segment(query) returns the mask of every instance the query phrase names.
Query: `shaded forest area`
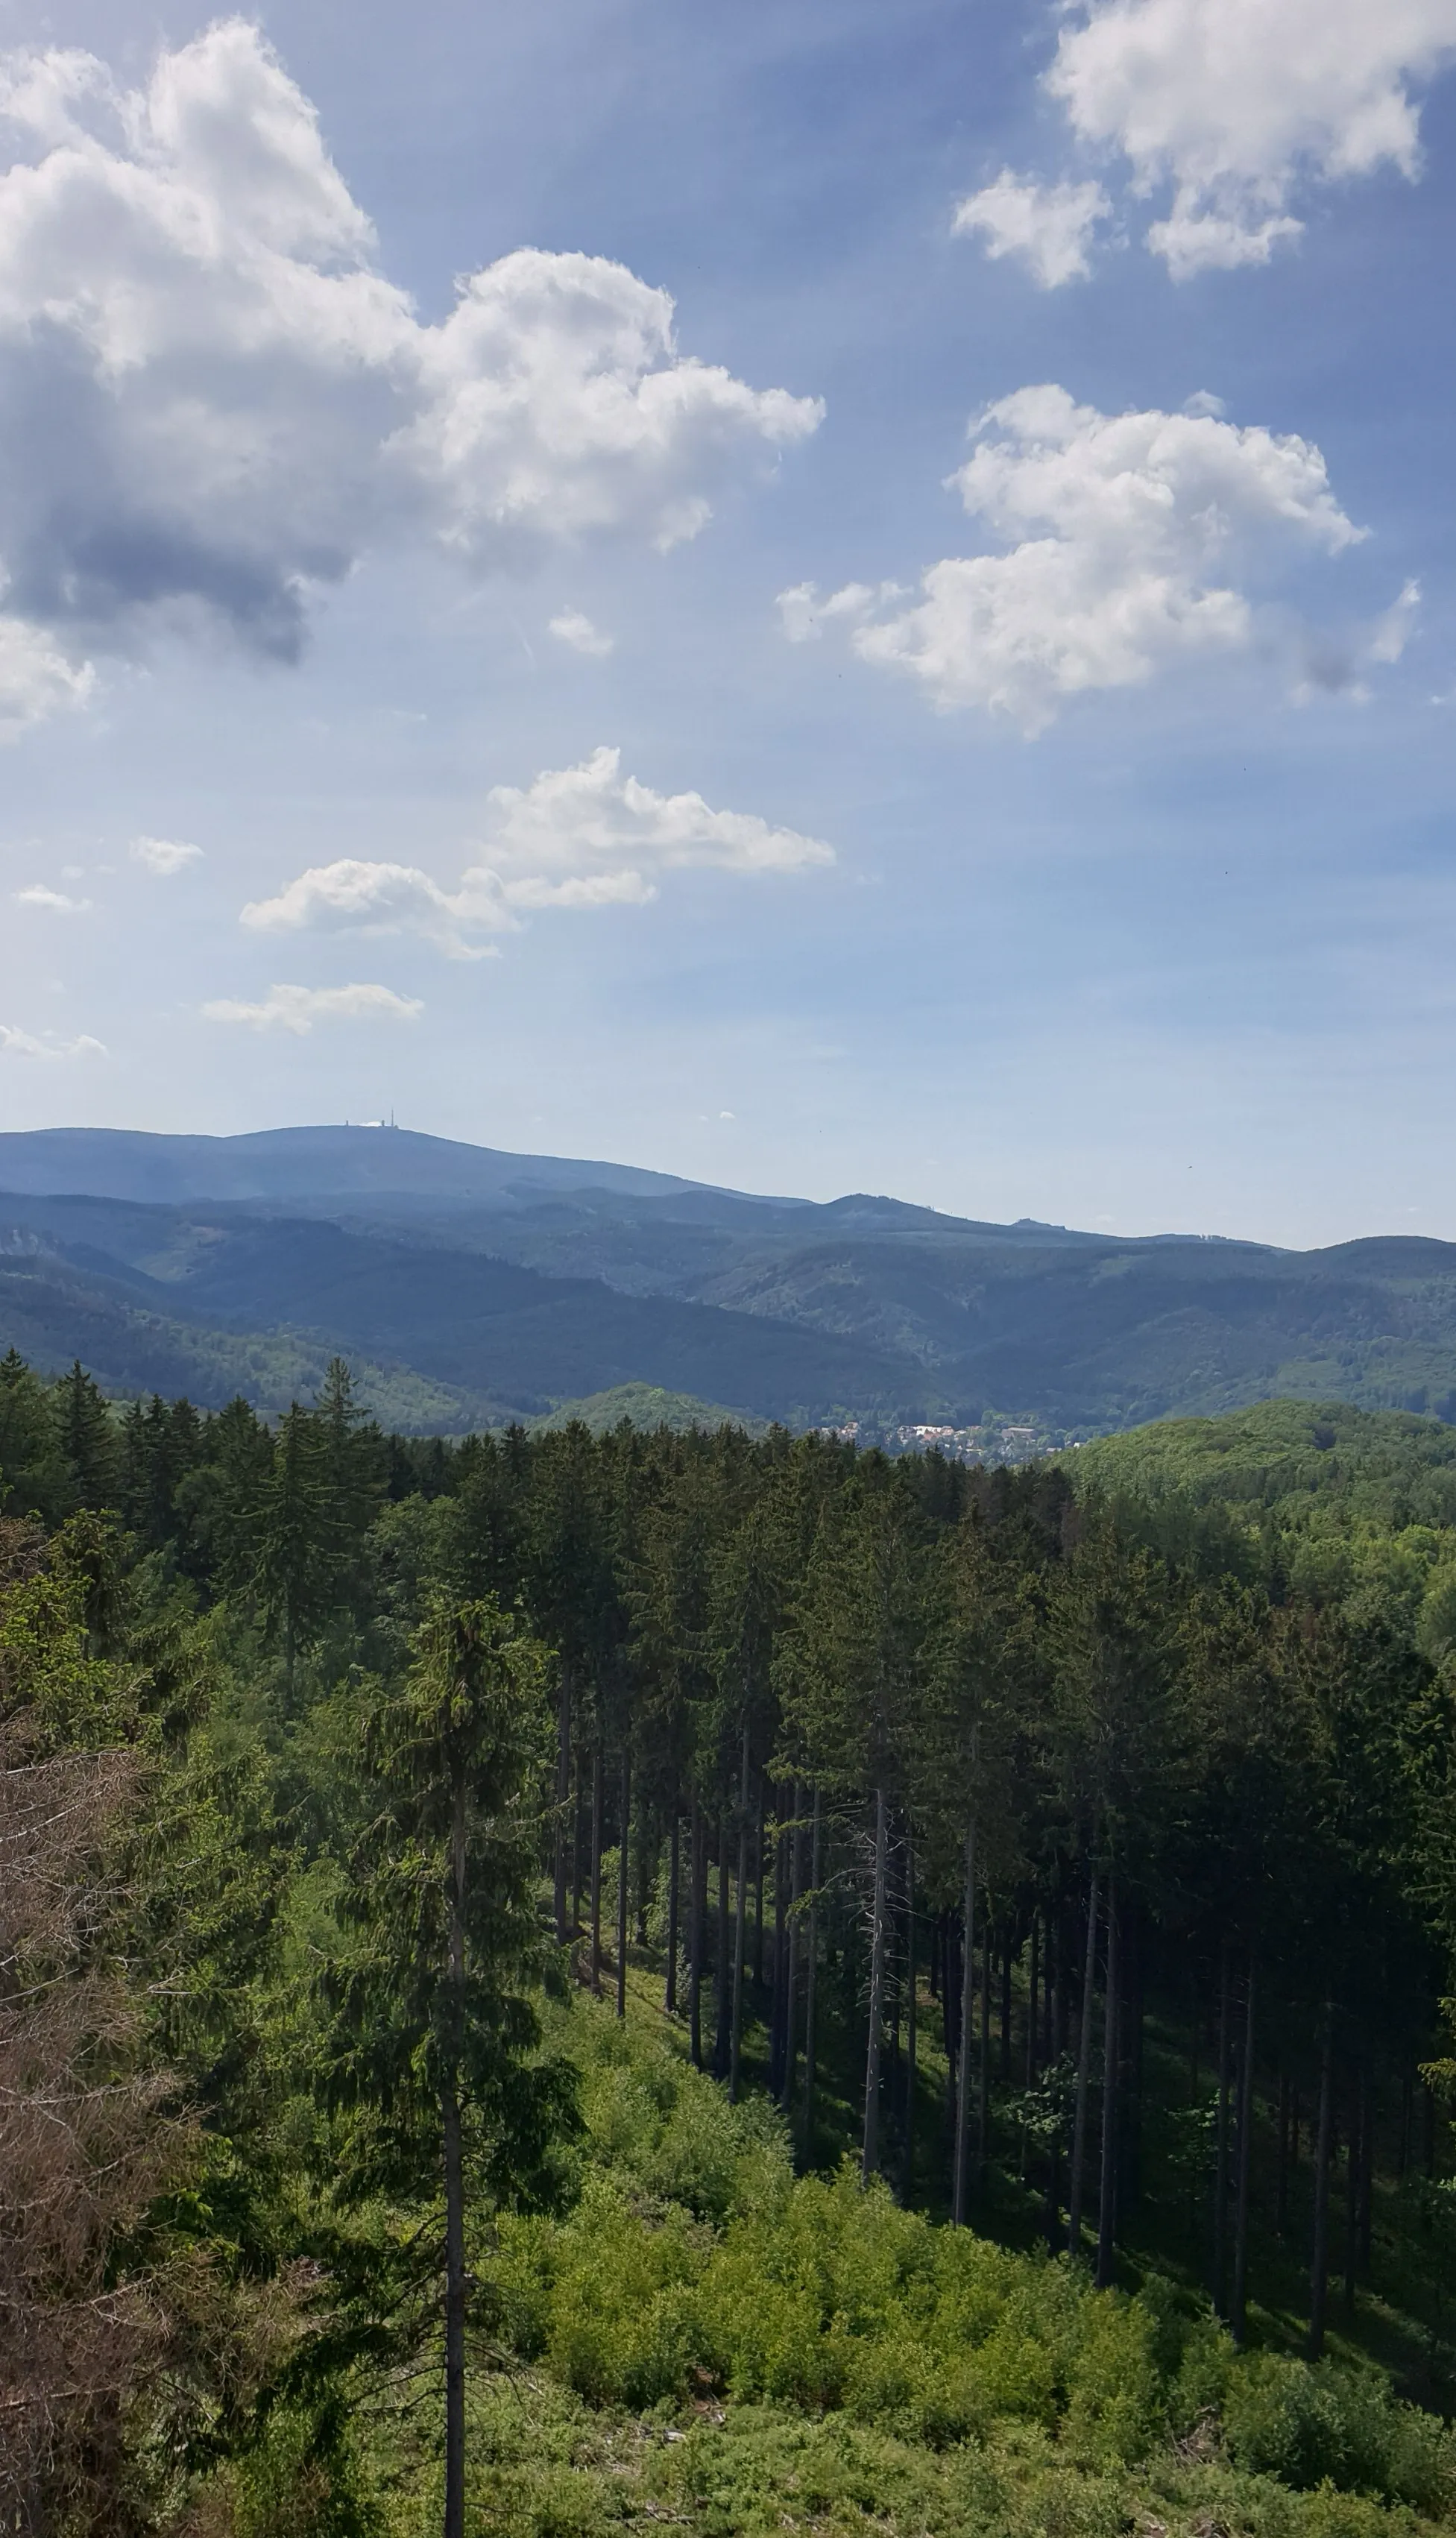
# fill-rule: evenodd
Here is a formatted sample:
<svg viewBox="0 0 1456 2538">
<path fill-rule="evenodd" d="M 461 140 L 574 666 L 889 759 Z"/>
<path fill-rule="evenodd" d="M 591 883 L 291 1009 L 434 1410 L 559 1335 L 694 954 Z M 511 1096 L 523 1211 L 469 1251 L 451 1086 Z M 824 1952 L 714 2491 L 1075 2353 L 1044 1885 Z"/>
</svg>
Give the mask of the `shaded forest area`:
<svg viewBox="0 0 1456 2538">
<path fill-rule="evenodd" d="M 1114 1440 L 1062 1469 L 986 1473 L 782 1433 L 388 1438 L 358 1415 L 346 1367 L 269 1429 L 245 1406 L 107 1405 L 82 1369 L 46 1386 L 13 1355 L 0 1365 L 0 2337 L 7 2526 L 228 2532 L 593 2528 L 592 2512 L 730 2527 L 796 2525 L 806 2442 L 823 2450 L 802 2517 L 820 2526 L 1117 2528 L 1131 2507 L 1112 2471 L 1165 2453 L 1165 2512 L 1205 2515 L 1218 2475 L 1445 2517 L 1456 2505 L 1445 2433 L 1351 2362 L 1370 2357 L 1436 2415 L 1453 2406 L 1449 2142 L 1456 1509 L 1447 1433 L 1422 1421 L 1278 1405 L 1246 1415 L 1224 1496 L 1208 1480 L 1224 1422 Z M 727 2520 L 613 2446 L 613 2409 L 647 2410 L 739 2494 Z M 1253 2529 L 1363 2532 L 1360 2519 L 1293 2520 L 1230 2484 L 1215 2512 Z M 538 2430 L 515 2454 L 497 2413 L 501 2373 Z M 856 2425 L 915 2452 L 855 2460 Z M 954 2485 L 972 2450 L 998 2491 Z"/>
</svg>

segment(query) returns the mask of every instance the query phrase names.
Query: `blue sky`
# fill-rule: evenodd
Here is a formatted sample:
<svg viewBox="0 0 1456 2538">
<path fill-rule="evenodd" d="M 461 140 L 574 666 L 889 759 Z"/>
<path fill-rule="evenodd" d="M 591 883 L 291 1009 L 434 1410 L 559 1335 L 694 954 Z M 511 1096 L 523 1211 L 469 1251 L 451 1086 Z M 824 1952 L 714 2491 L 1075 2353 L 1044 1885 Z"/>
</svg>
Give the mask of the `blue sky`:
<svg viewBox="0 0 1456 2538">
<path fill-rule="evenodd" d="M 4 720 L 0 1105 L 11 1127 L 76 1121 L 205 1131 L 378 1114 L 494 1145 L 614 1157 L 757 1189 L 888 1190 L 961 1213 L 1320 1242 L 1386 1229 L 1454 1236 L 1451 763 L 1456 668 L 1449 474 L 1456 0 L 1106 0 L 1092 10 L 753 0 L 714 14 L 652 1 L 277 8 L 248 23 L 108 4 L 1 12 L 11 174 L 0 186 L 0 720 Z"/>
</svg>

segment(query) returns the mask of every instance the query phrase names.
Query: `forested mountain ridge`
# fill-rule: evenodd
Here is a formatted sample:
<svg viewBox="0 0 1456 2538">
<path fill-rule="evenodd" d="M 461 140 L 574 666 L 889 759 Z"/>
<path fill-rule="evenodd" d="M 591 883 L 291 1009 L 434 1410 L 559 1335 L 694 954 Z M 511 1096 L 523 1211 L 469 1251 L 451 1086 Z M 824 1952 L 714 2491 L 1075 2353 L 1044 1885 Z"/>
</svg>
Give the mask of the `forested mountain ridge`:
<svg viewBox="0 0 1456 2538">
<path fill-rule="evenodd" d="M 107 1405 L 82 1369 L 47 1388 L 15 1356 L 0 1362 L 0 1941 L 27 1980 L 0 1993 L 1 2503 L 14 2520 L 76 2538 L 416 2538 L 438 2521 L 442 2457 L 457 2457 L 476 2531 L 598 2538 L 670 2520 L 706 2538 L 793 2529 L 881 2538 L 1100 2538 L 1155 2521 L 1173 2538 L 1406 2538 L 1456 2525 L 1456 2350 L 1450 2335 L 1456 1925 L 1456 1532 L 1443 1505 L 1452 1437 L 1437 1422 L 1277 1404 L 1175 1437 L 1176 1462 L 1208 1472 L 1227 1427 L 1232 1494 L 1134 1487 L 1168 1432 L 1113 1440 L 1053 1469 L 991 1473 L 807 1436 L 562 1429 L 459 1441 L 386 1436 L 360 1416 L 346 1367 L 269 1430 L 243 1406 Z"/>
<path fill-rule="evenodd" d="M 212 1365 L 238 1363 L 232 1341 L 249 1335 L 240 1387 L 271 1408 L 299 1342 L 314 1365 L 339 1348 L 358 1362 L 381 1414 L 400 1424 L 455 1430 L 640 1380 L 797 1425 L 858 1418 L 868 1435 L 915 1422 L 1026 1421 L 1044 1444 L 1287 1394 L 1456 1414 L 1456 1246 L 1417 1237 L 1378 1237 L 1308 1253 L 1181 1237 L 1116 1238 L 1028 1224 L 995 1228 L 866 1195 L 827 1203 L 756 1198 L 611 1166 L 515 1157 L 389 1130 L 315 1129 L 211 1141 L 71 1131 L 0 1140 L 0 1333 L 57 1369 L 79 1352 L 115 1388 L 173 1388 L 185 1351 L 172 1330 L 159 1333 L 149 1362 L 146 1316 L 221 1333 Z M 195 1352 L 185 1384 L 211 1401 L 227 1379 Z M 48 1262 L 64 1268 L 63 1295 L 34 1290 Z M 98 1190 L 56 1187 L 87 1171 Z"/>
</svg>

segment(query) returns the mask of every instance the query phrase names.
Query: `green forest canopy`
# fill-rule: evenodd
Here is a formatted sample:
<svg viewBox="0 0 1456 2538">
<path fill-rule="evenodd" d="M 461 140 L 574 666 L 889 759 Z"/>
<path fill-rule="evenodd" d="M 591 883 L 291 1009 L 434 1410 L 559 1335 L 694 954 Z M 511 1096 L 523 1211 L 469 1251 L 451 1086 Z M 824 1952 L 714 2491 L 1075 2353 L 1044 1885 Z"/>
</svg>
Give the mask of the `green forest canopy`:
<svg viewBox="0 0 1456 2538">
<path fill-rule="evenodd" d="M 0 1375 L 0 2372 L 11 2519 L 59 2531 L 586 2531 L 666 2516 L 690 2527 L 1112 2532 L 1132 2520 L 1317 2538 L 1455 2518 L 1449 1993 L 1456 1920 L 1452 1794 L 1456 1570 L 1448 1432 L 1422 1420 L 1281 1405 L 1090 1447 L 1071 1468 L 986 1473 L 807 1436 L 567 1428 L 448 1441 L 388 1437 L 359 1415 L 347 1367 L 276 1423 L 157 1400 L 114 1413 L 82 1369 L 45 1385 L 13 1354 Z"/>
</svg>

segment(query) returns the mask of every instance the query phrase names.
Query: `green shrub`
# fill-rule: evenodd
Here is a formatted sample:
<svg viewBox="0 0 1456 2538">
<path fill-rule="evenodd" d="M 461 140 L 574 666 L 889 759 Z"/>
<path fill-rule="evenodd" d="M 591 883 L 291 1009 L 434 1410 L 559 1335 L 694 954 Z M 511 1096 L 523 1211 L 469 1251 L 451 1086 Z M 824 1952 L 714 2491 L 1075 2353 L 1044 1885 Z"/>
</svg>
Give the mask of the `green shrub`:
<svg viewBox="0 0 1456 2538">
<path fill-rule="evenodd" d="M 380 2526 L 375 2512 L 362 2494 L 345 2427 L 335 2408 L 280 2407 L 269 2417 L 262 2440 L 237 2463 L 232 2492 L 232 2527 L 236 2538 L 371 2538 Z"/>
<path fill-rule="evenodd" d="M 1371 2495 L 1409 2504 L 1433 2517 L 1444 2512 L 1456 2497 L 1456 2453 L 1451 2437 L 1436 2420 L 1395 2400 L 1381 2375 L 1323 2363 L 1313 2368 L 1279 2355 L 1263 2354 L 1240 2362 L 1229 2371 L 1223 2411 L 1228 2449 L 1237 2464 L 1275 2476 L 1299 2491 L 1327 2486 L 1342 2493 Z"/>
</svg>

